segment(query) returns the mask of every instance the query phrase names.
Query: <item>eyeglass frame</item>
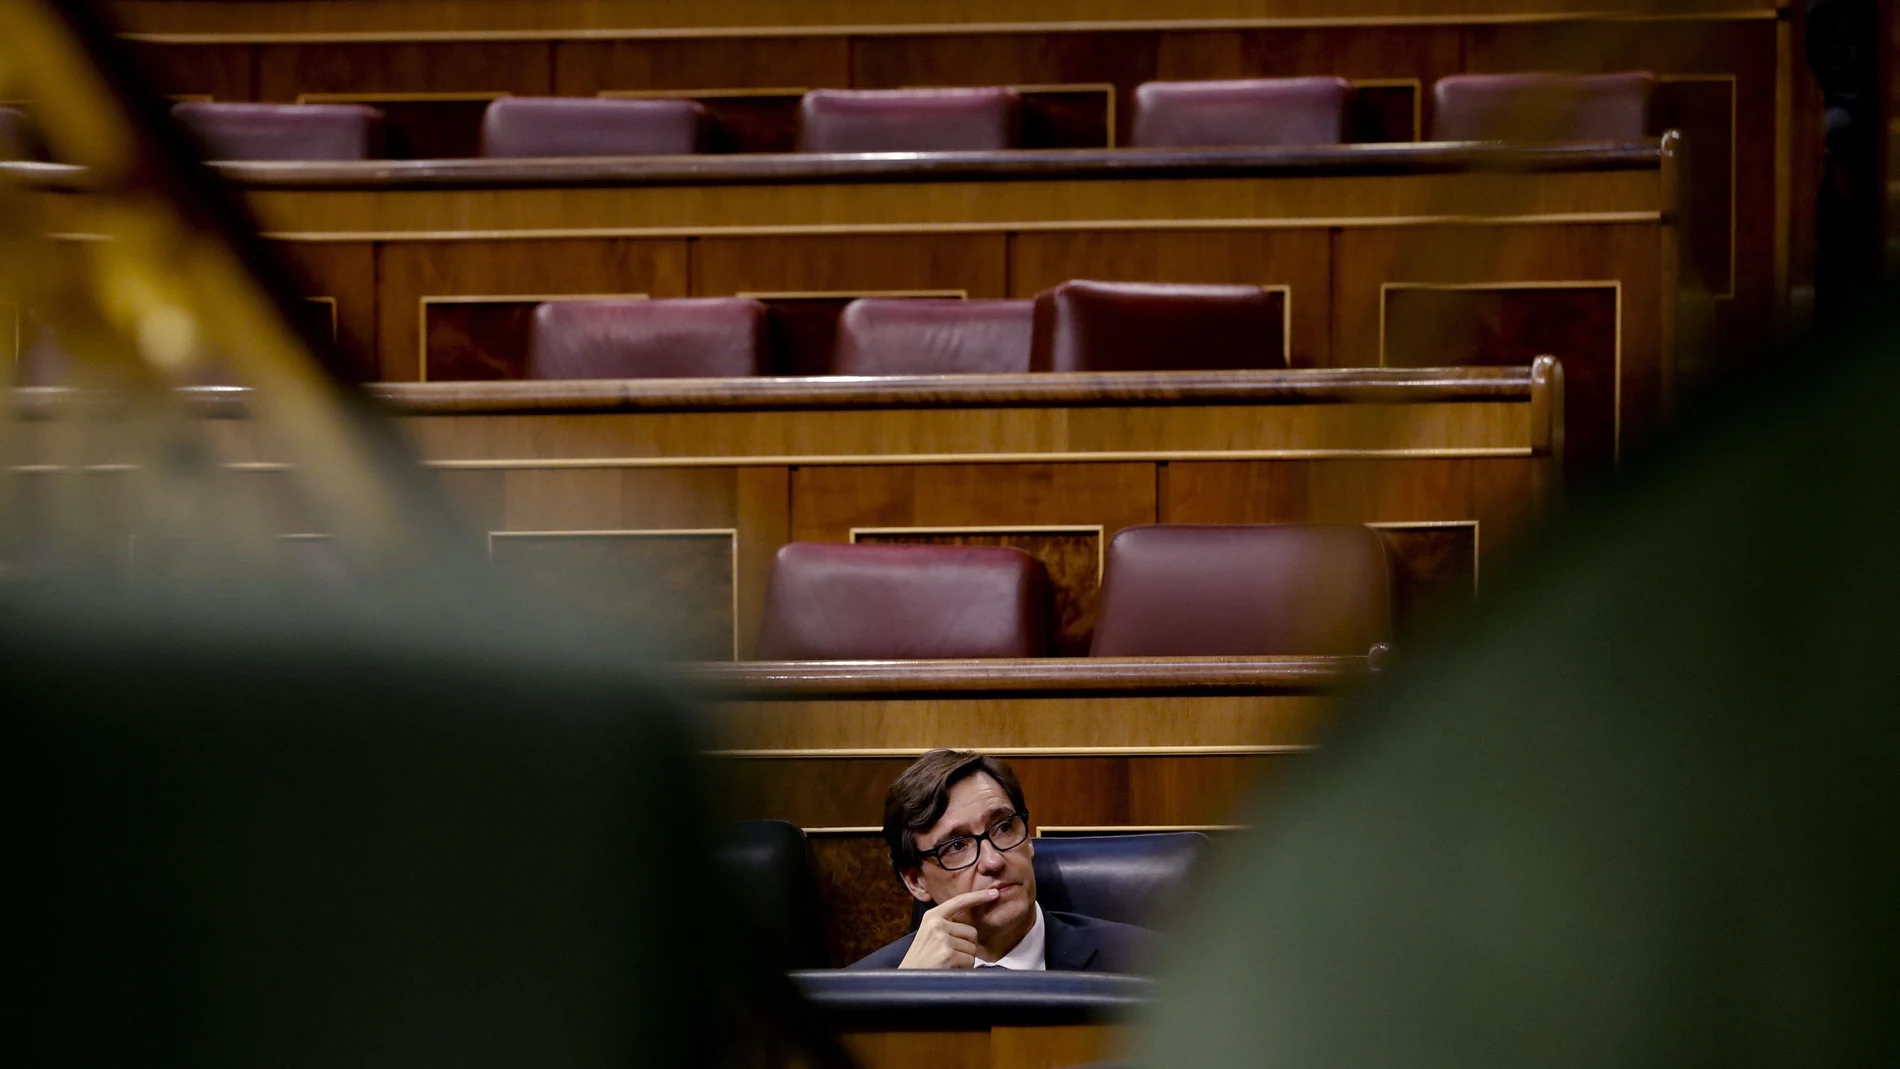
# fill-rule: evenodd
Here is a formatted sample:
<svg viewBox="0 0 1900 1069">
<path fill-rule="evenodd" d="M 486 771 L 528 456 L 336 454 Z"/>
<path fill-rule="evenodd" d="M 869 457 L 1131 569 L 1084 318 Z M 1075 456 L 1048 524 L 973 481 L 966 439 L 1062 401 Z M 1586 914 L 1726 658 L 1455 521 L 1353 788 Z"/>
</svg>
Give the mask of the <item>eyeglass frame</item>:
<svg viewBox="0 0 1900 1069">
<path fill-rule="evenodd" d="M 983 832 L 954 836 L 949 840 L 930 849 L 918 851 L 919 865 L 925 860 L 935 861 L 944 872 L 960 872 L 972 867 L 980 861 L 982 845 L 987 842 L 1000 854 L 1019 847 L 1030 838 L 1030 814 L 1026 809 L 1013 812 L 991 823 Z M 975 842 L 975 852 L 969 864 L 952 868 L 944 864 L 939 855 L 945 847 L 966 839 Z M 1023 838 L 1009 847 L 999 846 L 992 837 L 997 827 L 1019 817 L 1023 822 Z"/>
</svg>

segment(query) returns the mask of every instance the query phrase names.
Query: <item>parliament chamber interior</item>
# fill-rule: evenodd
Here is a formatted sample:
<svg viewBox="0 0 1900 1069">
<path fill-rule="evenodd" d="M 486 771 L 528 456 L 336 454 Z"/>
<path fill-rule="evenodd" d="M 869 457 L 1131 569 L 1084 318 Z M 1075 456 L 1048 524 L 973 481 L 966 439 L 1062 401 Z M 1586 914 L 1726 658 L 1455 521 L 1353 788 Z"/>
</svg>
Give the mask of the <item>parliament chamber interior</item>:
<svg viewBox="0 0 1900 1069">
<path fill-rule="evenodd" d="M 1167 1017 L 1201 946 L 1251 864 L 1354 873 L 1310 913 L 1352 929 L 1381 888 L 1380 864 L 1302 833 L 1320 782 L 1377 764 L 1411 679 L 1469 670 L 1468 635 L 1499 634 L 1610 503 L 1637 499 L 1718 399 L 1801 373 L 1789 339 L 1840 337 L 1882 305 L 1874 289 L 1899 240 L 1893 5 L 1873 0 L 963 0 L 113 0 L 72 6 L 5 0 L 0 137 L 9 259 L 0 273 L 0 363 L 11 373 L 0 593 L 73 583 L 141 604 L 145 631 L 55 623 L 14 633 L 15 693 L 47 695 L 24 750 L 47 832 L 30 835 L 57 923 L 42 944 L 43 1066 L 140 1052 L 176 1063 L 501 1060 L 1055 1068 L 1063 1066 L 1525 1060 L 1566 1028 L 1545 1017 L 1342 1045 L 1317 1006 L 1383 957 L 1339 955 L 1332 989 L 1277 972 L 1256 991 L 1279 1009 Z M 119 909 L 154 964 L 117 987 L 76 980 L 114 958 L 96 918 Z M 1524 784 L 1571 736 L 1516 756 L 1467 723 L 1436 743 L 1511 766 Z M 270 610 L 200 651 L 187 624 L 229 600 Z M 1536 684 L 1554 710 L 1612 668 L 1582 655 Z M 123 684 L 93 735 L 53 716 L 63 699 Z M 307 609 L 337 629 L 274 654 L 266 641 Z M 1516 871 L 1473 833 L 1433 856 Z M 131 1006 L 152 1047 L 83 1025 Z M 62 684 L 63 636 L 103 658 Z M 1418 787 L 1418 827 L 1459 781 Z M 184 726 L 176 738 L 151 725 L 168 694 Z M 1529 908 L 1501 900 L 1492 944 Z M 674 710 L 637 730 L 613 709 Z M 634 924 L 615 902 L 676 910 Z"/>
</svg>

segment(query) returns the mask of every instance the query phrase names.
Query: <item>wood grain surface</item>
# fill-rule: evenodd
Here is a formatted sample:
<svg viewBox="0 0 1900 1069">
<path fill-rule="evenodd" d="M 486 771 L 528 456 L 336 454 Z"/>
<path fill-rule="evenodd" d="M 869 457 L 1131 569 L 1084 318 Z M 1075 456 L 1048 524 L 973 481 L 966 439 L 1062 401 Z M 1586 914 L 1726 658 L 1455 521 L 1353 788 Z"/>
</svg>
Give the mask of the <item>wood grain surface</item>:
<svg viewBox="0 0 1900 1069">
<path fill-rule="evenodd" d="M 951 11 L 903 0 L 842 0 L 790 6 L 770 0 L 399 0 L 280 0 L 267 4 L 233 0 L 116 0 L 110 5 L 127 29 L 137 32 L 241 37 L 258 34 L 364 35 L 411 32 L 444 33 L 549 32 L 578 35 L 587 30 L 628 37 L 730 36 L 757 37 L 764 31 L 846 29 L 862 34 L 911 30 L 965 31 L 1059 24 L 1087 28 L 1133 22 L 1168 25 L 1305 22 L 1377 25 L 1452 18 L 1471 21 L 1573 21 L 1580 15 L 1644 14 L 1654 9 L 1643 0 L 1586 0 L 1574 3 L 1543 0 L 1185 0 L 967 0 Z M 1673 9 L 1679 13 L 1764 18 L 1773 16 L 1758 0 L 1686 0 Z"/>
<path fill-rule="evenodd" d="M 362 84 L 389 85 L 389 70 L 411 94 L 466 89 L 477 79 L 491 90 L 592 95 L 601 92 L 724 93 L 747 86 L 775 90 L 941 84 L 1100 85 L 1112 90 L 1118 144 L 1126 144 L 1134 87 L 1143 81 L 1286 75 L 1339 75 L 1360 83 L 1362 113 L 1353 136 L 1368 141 L 1427 136 L 1433 116 L 1432 83 L 1447 74 L 1542 70 L 1651 70 L 1661 77 L 1656 129 L 1681 128 L 1686 138 L 1685 285 L 1713 297 L 1703 314 L 1716 352 L 1743 346 L 1781 313 L 1790 287 L 1812 278 L 1812 194 L 1818 180 L 1819 104 L 1802 58 L 1800 13 L 1784 23 L 1773 4 L 1744 0 L 1671 3 L 1664 18 L 1646 0 L 1455 0 L 1200 0 L 1176 6 L 1158 0 L 982 2 L 942 10 L 887 0 L 848 0 L 790 7 L 748 0 L 640 5 L 559 0 L 525 3 L 478 0 L 289 0 L 268 4 L 212 0 L 122 0 L 114 5 L 158 62 L 169 92 L 232 99 L 288 99 L 265 84 L 296 80 L 305 91 L 335 84 L 336 71 L 364 70 Z M 781 95 L 775 134 L 760 134 L 759 116 L 739 117 L 734 147 L 782 149 L 789 97 Z M 329 70 L 297 54 L 299 49 L 337 52 Z M 518 68 L 487 53 L 494 48 L 523 54 Z"/>
<path fill-rule="evenodd" d="M 217 171 L 242 187 L 261 189 L 392 191 L 413 190 L 621 187 L 644 186 L 792 185 L 856 181 L 923 183 L 953 180 L 996 181 L 1018 178 L 1263 177 L 1336 177 L 1478 173 L 1596 173 L 1656 169 L 1654 141 L 1622 142 L 1559 142 L 1531 145 L 1476 143 L 1365 144 L 1263 148 L 1017 150 L 1013 151 L 861 154 L 813 153 L 628 157 L 546 160 L 460 158 L 329 162 L 217 162 Z"/>
<path fill-rule="evenodd" d="M 1528 368 L 1471 367 L 1422 369 L 1360 369 L 1216 372 L 1109 372 L 924 376 L 775 378 L 711 380 L 572 380 L 512 383 L 378 384 L 369 390 L 399 414 L 415 416 L 670 412 L 674 411 L 958 408 L 1259 405 L 1445 404 L 1522 403 L 1530 401 L 1534 384 Z M 87 402 L 84 393 L 47 389 L 14 394 L 21 409 Z M 202 405 L 241 405 L 243 394 L 223 390 L 185 394 Z"/>
<path fill-rule="evenodd" d="M 683 666 L 682 680 L 710 698 L 756 702 L 963 696 L 967 697 L 1096 695 L 1173 696 L 1300 694 L 1323 694 L 1357 681 L 1371 668 L 1364 657 L 1210 657 L 1202 658 L 1091 658 L 1067 660 L 1049 658 L 909 661 L 761 661 Z"/>
<path fill-rule="evenodd" d="M 1296 753 L 1212 754 L 1009 756 L 1037 820 L 1050 825 L 1104 828 L 1227 825 L 1242 818 L 1240 807 L 1251 791 L 1300 758 Z M 882 821 L 884 796 L 891 783 L 922 751 L 898 757 L 830 757 L 734 758 L 722 760 L 732 814 L 739 819 L 780 819 L 816 828 L 878 827 Z M 945 738 L 945 745 L 976 746 L 974 742 Z"/>
</svg>

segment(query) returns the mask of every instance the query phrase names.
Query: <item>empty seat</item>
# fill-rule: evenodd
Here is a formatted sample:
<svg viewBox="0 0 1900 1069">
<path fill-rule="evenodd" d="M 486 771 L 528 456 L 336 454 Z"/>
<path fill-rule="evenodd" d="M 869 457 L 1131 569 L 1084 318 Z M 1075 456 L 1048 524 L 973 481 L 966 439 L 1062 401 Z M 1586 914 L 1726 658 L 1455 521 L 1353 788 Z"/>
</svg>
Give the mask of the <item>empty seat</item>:
<svg viewBox="0 0 1900 1069">
<path fill-rule="evenodd" d="M 762 374 L 765 366 L 766 314 L 762 303 L 748 298 L 701 298 L 691 299 L 549 301 L 536 309 L 532 325 L 528 377 L 534 379 L 744 377 Z"/>
<path fill-rule="evenodd" d="M 1345 79 L 1324 77 L 1179 82 L 1149 82 L 1136 87 L 1132 142 L 1137 147 L 1277 146 L 1333 144 L 1345 141 L 1351 86 Z"/>
<path fill-rule="evenodd" d="M 717 860 L 731 883 L 732 891 L 753 925 L 754 948 L 779 969 L 823 968 L 828 964 L 817 876 L 806 833 L 795 824 L 777 820 L 742 821 L 731 826 L 716 852 Z"/>
<path fill-rule="evenodd" d="M 1168 928 L 1171 910 L 1180 902 L 1193 872 L 1208 843 L 1207 836 L 1196 831 L 1145 834 L 1038 837 L 1033 865 L 1037 876 L 1038 901 L 1048 909 L 1154 928 Z"/>
<path fill-rule="evenodd" d="M 755 656 L 762 660 L 841 660 L 1034 657 L 1045 653 L 1049 589 L 1040 563 L 1019 549 L 991 547 L 793 542 L 779 549 L 770 580 Z"/>
<path fill-rule="evenodd" d="M 487 157 L 542 158 L 693 154 L 705 150 L 709 129 L 706 109 L 696 101 L 675 99 L 636 100 L 546 97 L 503 97 L 492 102 L 485 110 L 482 127 L 482 154 Z"/>
<path fill-rule="evenodd" d="M 1281 300 L 1258 287 L 1242 285 L 1194 285 L 1068 281 L 1036 296 L 1031 368 L 1040 371 L 1236 370 L 1286 368 Z"/>
<path fill-rule="evenodd" d="M 1322 525 L 1158 525 L 1123 529 L 1109 545 L 1091 656 L 1138 656 L 1363 655 L 1375 644 L 1389 640 L 1391 593 L 1387 559 L 1381 538 L 1366 526 Z"/>
<path fill-rule="evenodd" d="M 340 161 L 374 159 L 383 155 L 383 115 L 377 108 L 353 104 L 267 104 L 208 102 L 186 102 L 175 105 L 171 113 L 202 140 L 210 160 Z"/>
<path fill-rule="evenodd" d="M 1442 141 L 1630 140 L 1648 136 L 1656 80 L 1647 71 L 1592 75 L 1541 73 L 1448 76 L 1435 84 L 1432 139 Z"/>
<path fill-rule="evenodd" d="M 815 90 L 805 94 L 799 106 L 797 147 L 802 152 L 845 153 L 963 151 L 994 151 L 1016 146 L 1020 124 L 1020 98 L 1015 90 L 1003 87 L 900 90 Z"/>
<path fill-rule="evenodd" d="M 856 299 L 841 312 L 832 372 L 847 375 L 909 375 L 1026 372 L 1029 366 L 1034 317 L 1034 301 L 1019 300 Z"/>
</svg>

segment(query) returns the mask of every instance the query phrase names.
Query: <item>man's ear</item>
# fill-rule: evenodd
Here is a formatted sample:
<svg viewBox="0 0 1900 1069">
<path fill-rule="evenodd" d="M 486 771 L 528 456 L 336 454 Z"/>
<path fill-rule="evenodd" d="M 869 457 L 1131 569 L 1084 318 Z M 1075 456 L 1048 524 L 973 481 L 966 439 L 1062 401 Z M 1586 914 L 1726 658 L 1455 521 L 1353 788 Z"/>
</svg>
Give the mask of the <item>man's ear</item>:
<svg viewBox="0 0 1900 1069">
<path fill-rule="evenodd" d="M 931 903 L 933 899 L 931 894 L 923 882 L 920 869 L 907 869 L 900 870 L 899 874 L 906 888 L 918 902 Z"/>
</svg>

